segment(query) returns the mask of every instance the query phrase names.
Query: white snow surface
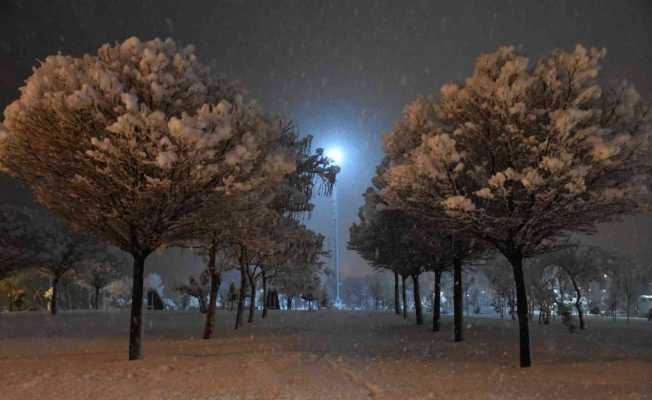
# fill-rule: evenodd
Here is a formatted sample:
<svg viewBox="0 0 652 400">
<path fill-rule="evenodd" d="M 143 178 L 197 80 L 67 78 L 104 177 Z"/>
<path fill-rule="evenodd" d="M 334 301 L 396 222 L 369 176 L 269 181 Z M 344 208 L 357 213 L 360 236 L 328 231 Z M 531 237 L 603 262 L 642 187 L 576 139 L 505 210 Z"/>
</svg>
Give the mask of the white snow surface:
<svg viewBox="0 0 652 400">
<path fill-rule="evenodd" d="M 54 317 L 41 313 L 0 314 L 0 399 L 418 399 L 652 399 L 652 323 L 637 318 L 630 323 L 589 318 L 587 331 L 571 335 L 557 320 L 547 326 L 532 324 L 534 368 L 518 369 L 517 323 L 507 320 L 465 318 L 466 336 L 464 343 L 452 342 L 452 322 L 444 317 L 441 333 L 432 333 L 429 325 L 415 326 L 413 320 L 405 321 L 390 313 L 320 311 L 316 312 L 294 312 L 272 311 L 267 319 L 254 322 L 237 331 L 233 330 L 234 313 L 218 311 L 216 335 L 212 340 L 201 340 L 203 315 L 187 311 L 145 313 L 145 360 L 127 362 L 128 312 L 64 312 Z"/>
</svg>

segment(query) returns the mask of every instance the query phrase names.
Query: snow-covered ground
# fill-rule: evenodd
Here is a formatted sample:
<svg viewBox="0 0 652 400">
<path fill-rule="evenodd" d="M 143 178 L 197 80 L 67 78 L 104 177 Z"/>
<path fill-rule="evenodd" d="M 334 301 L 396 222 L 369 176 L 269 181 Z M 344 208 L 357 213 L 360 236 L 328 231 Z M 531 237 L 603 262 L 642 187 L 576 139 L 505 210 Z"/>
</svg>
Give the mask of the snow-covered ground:
<svg viewBox="0 0 652 400">
<path fill-rule="evenodd" d="M 451 320 L 445 319 L 440 333 L 432 333 L 427 325 L 420 327 L 389 313 L 319 311 L 315 312 L 272 312 L 268 318 L 233 331 L 233 313 L 220 311 L 216 337 L 208 341 L 200 339 L 202 316 L 195 312 L 146 312 L 145 361 L 127 362 L 128 313 L 87 312 L 83 313 L 63 313 L 55 317 L 39 313 L 0 314 L 0 399 L 7 399 L 435 399 L 652 399 L 652 322 L 638 319 L 631 322 L 590 319 L 586 333 L 570 334 L 557 320 L 547 327 L 533 324 L 534 368 L 517 369 L 516 324 L 509 320 L 466 318 L 466 342 L 456 344 L 451 341 Z"/>
</svg>

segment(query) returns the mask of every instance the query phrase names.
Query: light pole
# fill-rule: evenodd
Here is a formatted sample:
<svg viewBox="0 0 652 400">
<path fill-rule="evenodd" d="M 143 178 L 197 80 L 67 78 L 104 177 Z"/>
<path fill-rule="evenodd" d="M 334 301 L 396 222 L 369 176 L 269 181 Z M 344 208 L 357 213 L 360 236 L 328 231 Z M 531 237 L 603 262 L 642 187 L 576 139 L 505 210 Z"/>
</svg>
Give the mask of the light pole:
<svg viewBox="0 0 652 400">
<path fill-rule="evenodd" d="M 337 185 L 335 185 L 332 192 L 333 208 L 334 232 L 333 238 L 334 240 L 334 252 L 333 256 L 334 260 L 336 277 L 336 294 L 335 305 L 336 309 L 343 309 L 343 304 L 340 295 L 341 278 L 340 263 L 339 238 L 339 215 L 337 197 Z M 326 156 L 332 160 L 336 165 L 340 165 L 343 157 L 342 152 L 337 148 L 332 148 L 326 151 Z"/>
<path fill-rule="evenodd" d="M 339 242 L 339 217 L 337 197 L 337 188 L 336 185 L 333 189 L 333 204 L 334 226 L 334 260 L 336 276 L 336 296 L 335 305 L 336 309 L 342 309 L 343 306 L 340 295 L 341 278 L 340 271 L 340 265 Z"/>
</svg>

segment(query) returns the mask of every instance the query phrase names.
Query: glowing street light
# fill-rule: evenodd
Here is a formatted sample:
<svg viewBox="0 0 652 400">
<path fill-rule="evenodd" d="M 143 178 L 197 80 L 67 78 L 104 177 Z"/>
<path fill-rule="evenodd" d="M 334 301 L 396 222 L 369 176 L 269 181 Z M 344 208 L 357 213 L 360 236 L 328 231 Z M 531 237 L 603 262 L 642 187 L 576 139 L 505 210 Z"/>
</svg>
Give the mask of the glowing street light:
<svg viewBox="0 0 652 400">
<path fill-rule="evenodd" d="M 336 147 L 332 147 L 334 148 L 327 149 L 325 153 L 326 156 L 331 159 L 334 163 L 338 165 L 342 163 L 343 159 L 343 155 L 342 151 L 338 148 Z"/>
<path fill-rule="evenodd" d="M 332 195 L 333 203 L 334 229 L 334 260 L 336 276 L 336 294 L 335 305 L 336 309 L 343 309 L 343 304 L 340 295 L 340 284 L 341 286 L 340 267 L 339 236 L 339 216 L 337 198 L 337 185 L 334 186 Z M 343 158 L 343 153 L 338 147 L 333 147 L 326 150 L 325 155 L 337 165 L 341 165 Z"/>
</svg>

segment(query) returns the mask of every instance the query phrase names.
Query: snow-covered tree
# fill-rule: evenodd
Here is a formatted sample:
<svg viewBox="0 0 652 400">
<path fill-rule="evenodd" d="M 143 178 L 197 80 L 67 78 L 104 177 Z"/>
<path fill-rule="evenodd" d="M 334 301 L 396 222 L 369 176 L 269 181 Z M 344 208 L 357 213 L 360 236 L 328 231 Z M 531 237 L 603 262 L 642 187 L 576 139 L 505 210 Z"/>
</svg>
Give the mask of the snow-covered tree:
<svg viewBox="0 0 652 400">
<path fill-rule="evenodd" d="M 122 277 L 122 278 L 113 280 L 109 284 L 105 290 L 105 294 L 110 300 L 111 306 L 121 308 L 129 305 L 131 300 L 131 290 L 133 286 L 132 277 Z"/>
<path fill-rule="evenodd" d="M 385 288 L 384 283 L 383 276 L 379 274 L 373 274 L 368 280 L 367 288 L 370 295 L 373 301 L 373 308 L 376 310 L 380 309 L 384 309 L 385 305 Z"/>
<path fill-rule="evenodd" d="M 129 358 L 142 358 L 142 296 L 145 259 L 156 249 L 175 240 L 175 234 L 193 219 L 205 203 L 217 196 L 249 191 L 258 185 L 282 178 L 295 169 L 295 161 L 284 149 L 284 132 L 252 102 L 244 102 L 235 84 L 214 78 L 209 68 L 199 62 L 192 46 L 183 48 L 170 39 L 142 42 L 135 37 L 120 44 L 102 46 L 95 55 L 76 57 L 62 55 L 48 56 L 34 71 L 21 92 L 21 97 L 6 108 L 3 132 L 0 136 L 0 163 L 3 169 L 28 183 L 38 201 L 75 225 L 110 242 L 133 256 L 133 292 Z"/>
<path fill-rule="evenodd" d="M 40 209 L 21 207 L 3 206 L 0 210 L 0 255 L 2 259 L 0 270 L 0 279 L 5 278 L 12 272 L 33 268 L 49 279 L 51 285 L 47 295 L 50 310 L 52 314 L 56 314 L 58 310 L 57 303 L 59 296 L 59 285 L 61 278 L 77 269 L 84 270 L 87 263 L 100 251 L 105 248 L 100 243 L 88 236 L 72 230 L 62 221 L 52 216 Z"/>
<path fill-rule="evenodd" d="M 267 299 L 269 286 L 279 274 L 283 274 L 286 270 L 290 270 L 290 275 L 297 269 L 306 268 L 306 274 L 315 276 L 312 281 L 305 281 L 311 284 L 302 289 L 310 290 L 315 301 L 320 297 L 320 284 L 314 285 L 315 281 L 319 281 L 318 276 L 321 268 L 312 269 L 314 265 L 321 267 L 320 258 L 328 254 L 323 249 L 324 237 L 309 229 L 304 225 L 289 217 L 284 217 L 279 219 L 270 232 L 274 239 L 272 245 L 258 253 L 256 261 L 263 288 L 263 300 Z M 263 318 L 267 316 L 267 301 L 263 303 Z"/>
<path fill-rule="evenodd" d="M 317 298 L 316 294 L 321 285 L 321 277 L 327 272 L 321 258 L 327 254 L 323 249 L 325 236 L 316 233 L 299 224 L 293 236 L 291 244 L 286 253 L 289 257 L 283 256 L 284 262 L 275 269 L 269 283 L 273 287 L 286 298 L 287 309 L 291 310 L 293 299 L 312 293 L 313 300 Z M 322 292 L 321 297 L 325 297 Z"/>
<path fill-rule="evenodd" d="M 305 268 L 309 272 L 311 265 L 318 262 L 318 258 L 322 255 L 323 237 L 314 233 L 295 220 L 292 212 L 277 209 L 272 204 L 278 195 L 277 188 L 265 186 L 240 198 L 240 206 L 230 208 L 229 214 L 219 220 L 225 228 L 219 234 L 218 240 L 225 245 L 228 257 L 240 267 L 240 288 L 248 287 L 250 292 L 249 315 L 248 321 L 253 322 L 257 296 L 258 280 L 263 279 L 263 299 L 265 299 L 268 280 L 273 279 L 280 270 Z M 241 326 L 246 291 L 240 289 L 236 319 L 236 329 Z M 309 203 L 310 199 L 305 200 Z"/>
<path fill-rule="evenodd" d="M 604 253 L 601 262 L 603 275 L 609 280 L 608 302 L 614 316 L 622 303 L 627 320 L 629 321 L 633 308 L 637 303 L 639 295 L 643 294 L 647 288 L 648 284 L 652 279 L 652 266 L 643 264 L 632 258 L 613 253 Z"/>
<path fill-rule="evenodd" d="M 333 160 L 325 156 L 323 149 L 319 148 L 312 150 L 312 136 L 308 135 L 300 138 L 292 123 L 281 120 L 279 122 L 286 133 L 286 145 L 296 161 L 294 172 L 285 176 L 282 182 L 275 185 L 273 189 L 274 193 L 267 206 L 283 216 L 296 216 L 310 212 L 314 208 L 313 199 L 315 194 L 325 196 L 330 195 L 335 184 L 337 175 L 341 169 L 333 164 Z"/>
<path fill-rule="evenodd" d="M 195 299 L 198 303 L 200 313 L 208 313 L 207 298 L 209 290 L 209 272 L 205 269 L 198 277 L 192 276 L 189 277 L 187 283 L 177 286 L 176 290 L 183 295 Z"/>
<path fill-rule="evenodd" d="M 598 280 L 602 272 L 601 263 L 601 259 L 607 255 L 605 253 L 596 248 L 577 246 L 572 246 L 544 257 L 538 262 L 542 262 L 549 267 L 556 267 L 563 275 L 562 279 L 565 278 L 569 280 L 575 292 L 575 306 L 578 314 L 579 326 L 582 331 L 585 327 L 585 324 L 582 303 L 584 291 L 587 290 L 591 282 Z"/>
<path fill-rule="evenodd" d="M 463 264 L 478 257 L 483 252 L 483 248 L 478 241 L 470 240 L 465 236 L 445 231 L 442 227 L 429 218 L 421 218 L 411 210 L 388 205 L 380 194 L 383 190 L 378 191 L 376 187 L 383 187 L 382 176 L 377 176 L 373 181 L 375 188 L 368 188 L 364 195 L 365 203 L 359 212 L 360 223 L 351 225 L 349 248 L 355 250 L 374 267 L 393 271 L 395 275 L 395 307 L 398 314 L 398 277 L 401 277 L 403 316 L 407 318 L 407 298 L 405 281 L 408 277 L 412 277 L 415 302 L 416 323 L 423 323 L 421 302 L 416 300 L 420 297 L 419 275 L 425 271 L 432 271 L 435 275 L 434 303 L 441 305 L 441 277 L 443 272 L 449 269 L 453 271 L 454 279 L 454 337 L 456 341 L 463 341 L 463 295 L 462 272 Z M 435 306 L 433 317 L 433 331 L 439 331 L 439 307 Z M 383 170 L 382 163 L 379 171 Z"/>
<path fill-rule="evenodd" d="M 389 187 L 384 196 L 437 221 L 446 228 L 485 241 L 501 252 L 511 263 L 515 279 L 519 321 L 521 366 L 528 367 L 531 363 L 526 291 L 523 273 L 523 258 L 550 250 L 558 240 L 571 232 L 593 233 L 596 223 L 610 221 L 622 214 L 636 212 L 641 190 L 650 173 L 650 138 L 649 108 L 631 85 L 623 84 L 612 88 L 600 84 L 598 74 L 605 51 L 597 49 L 588 50 L 579 44 L 573 52 L 556 50 L 533 65 L 510 46 L 478 58 L 473 75 L 463 83 L 443 85 L 439 98 L 419 99 L 408 106 L 397 129 L 386 137 L 386 149 L 392 162 L 386 174 Z"/>
<path fill-rule="evenodd" d="M 203 339 L 211 339 L 214 328 L 218 292 L 222 279 L 222 273 L 234 267 L 224 254 L 226 245 L 224 236 L 231 228 L 228 222 L 230 214 L 243 207 L 253 207 L 248 203 L 242 204 L 242 197 L 248 198 L 250 194 L 245 196 L 229 195 L 212 201 L 202 208 L 202 217 L 196 219 L 184 229 L 175 245 L 190 248 L 205 259 L 206 265 L 205 271 L 209 286 L 208 293 L 209 297 L 203 334 Z"/>
<path fill-rule="evenodd" d="M 368 188 L 364 195 L 365 202 L 359 211 L 360 222 L 352 225 L 350 231 L 349 248 L 356 251 L 375 268 L 390 270 L 395 274 L 395 309 L 398 304 L 398 276 L 402 279 L 403 316 L 407 318 L 407 306 L 406 279 L 412 278 L 416 319 L 417 324 L 423 323 L 419 280 L 419 276 L 425 271 L 438 269 L 447 262 L 452 262 L 452 257 L 444 260 L 446 256 L 442 250 L 443 240 L 430 226 L 421 222 L 403 210 L 388 208 L 374 188 Z"/>
<path fill-rule="evenodd" d="M 284 145 L 291 159 L 295 160 L 295 170 L 280 181 L 270 180 L 245 196 L 224 196 L 203 207 L 202 217 L 195 219 L 193 224 L 187 226 L 178 245 L 199 250 L 207 259 L 207 269 L 210 278 L 209 301 L 203 337 L 207 339 L 211 337 L 214 324 L 217 295 L 221 281 L 221 273 L 233 267 L 231 262 L 217 263 L 218 252 L 222 252 L 236 241 L 237 232 L 250 236 L 255 230 L 259 234 L 273 234 L 275 247 L 284 246 L 282 232 L 271 232 L 275 227 L 267 224 L 268 230 L 253 229 L 248 234 L 242 225 L 242 219 L 247 213 L 260 214 L 262 209 L 267 209 L 267 213 L 277 215 L 294 225 L 290 218 L 312 210 L 313 206 L 312 200 L 314 189 L 318 184 L 320 194 L 329 196 L 340 168 L 334 165 L 324 154 L 322 149 L 317 149 L 313 152 L 311 148 L 312 136 L 299 137 L 291 123 L 279 118 L 276 122 L 283 133 Z M 266 299 L 267 269 L 277 267 L 269 264 L 260 262 L 247 269 L 249 280 L 262 278 L 264 299 Z M 234 229 L 232 215 L 239 215 L 238 227 Z M 252 320 L 255 301 L 250 304 L 250 320 Z M 266 301 L 264 301 L 263 318 L 267 315 Z M 255 291 L 255 285 L 248 285 Z M 249 222 L 256 222 L 255 217 Z"/>
<path fill-rule="evenodd" d="M 89 265 L 84 266 L 84 270 L 81 275 L 82 282 L 94 291 L 92 304 L 94 309 L 99 309 L 100 305 L 100 297 L 102 290 L 106 287 L 113 281 L 120 278 L 123 270 L 122 265 L 125 260 L 118 256 L 107 253 L 99 257 L 96 255 L 92 255 L 93 259 L 88 262 Z"/>
<path fill-rule="evenodd" d="M 487 278 L 490 287 L 494 294 L 492 304 L 502 320 L 504 317 L 505 308 L 509 308 L 509 313 L 515 320 L 514 307 L 515 303 L 514 284 L 513 277 L 508 265 L 497 261 L 495 264 L 487 268 L 483 271 Z"/>
<path fill-rule="evenodd" d="M 54 315 L 58 312 L 59 289 L 60 282 L 64 276 L 80 272 L 97 253 L 104 250 L 104 246 L 93 238 L 73 230 L 64 222 L 39 209 L 25 209 L 15 216 L 20 219 L 15 219 L 14 223 L 20 221 L 20 231 L 23 238 L 31 238 L 26 247 L 19 249 L 22 253 L 21 258 L 23 263 L 27 261 L 25 257 L 29 258 L 29 264 L 22 264 L 28 267 L 34 268 L 41 274 L 50 280 L 50 288 L 47 294 L 50 312 Z"/>
<path fill-rule="evenodd" d="M 163 297 L 164 293 L 165 286 L 162 278 L 160 274 L 156 273 L 149 273 L 144 279 L 144 289 L 155 291 L 159 296 Z"/>
<path fill-rule="evenodd" d="M 239 267 L 240 277 L 240 288 L 236 313 L 235 330 L 242 326 L 242 319 L 246 294 L 245 288 L 249 288 L 251 297 L 250 312 L 250 322 L 253 322 L 253 312 L 255 307 L 256 289 L 256 281 L 260 272 L 257 259 L 260 254 L 269 250 L 274 246 L 273 228 L 279 223 L 280 215 L 266 207 L 264 201 L 261 208 L 256 205 L 262 198 L 262 192 L 251 192 L 247 201 L 248 206 L 233 210 L 223 221 L 225 225 L 229 227 L 223 234 L 221 239 L 225 244 L 228 257 Z"/>
<path fill-rule="evenodd" d="M 379 271 L 387 270 L 392 272 L 394 279 L 394 310 L 397 315 L 401 315 L 400 284 L 398 271 L 391 263 L 386 254 L 391 254 L 391 249 L 387 247 L 387 238 L 386 234 L 387 230 L 379 222 L 380 212 L 378 204 L 380 200 L 376 191 L 372 188 L 368 188 L 363 196 L 364 200 L 363 206 L 359 209 L 358 214 L 359 222 L 352 224 L 349 230 L 349 241 L 347 245 L 348 248 L 355 251 L 365 260 L 370 263 L 371 267 Z"/>
<path fill-rule="evenodd" d="M 559 271 L 557 267 L 549 267 L 548 263 L 536 258 L 528 260 L 524 265 L 524 272 L 526 287 L 529 295 L 528 296 L 530 315 L 532 318 L 535 308 L 539 308 L 539 323 L 548 324 L 555 304 L 558 310 L 569 310 L 563 302 L 563 297 L 559 288 Z M 513 292 L 509 309 L 514 319 L 514 313 L 515 297 Z M 510 274 L 512 291 L 515 291 L 513 274 Z M 509 269 L 510 265 L 504 265 L 507 263 L 501 263 L 501 267 Z M 567 281 L 563 278 L 562 282 Z"/>
<path fill-rule="evenodd" d="M 238 290 L 236 287 L 234 282 L 232 281 L 229 286 L 227 292 L 226 292 L 224 297 L 228 303 L 229 305 L 229 309 L 232 310 L 236 300 L 237 300 L 238 294 Z"/>
</svg>

